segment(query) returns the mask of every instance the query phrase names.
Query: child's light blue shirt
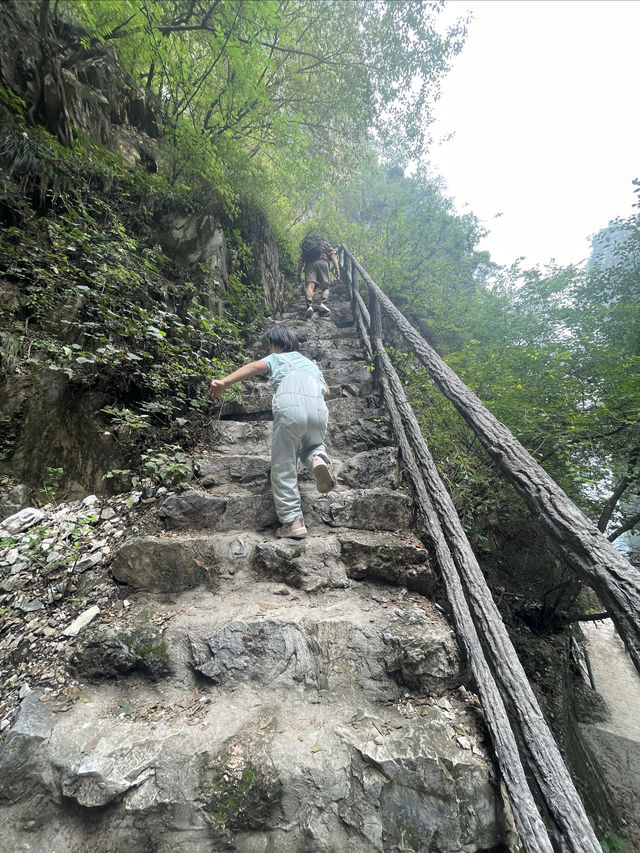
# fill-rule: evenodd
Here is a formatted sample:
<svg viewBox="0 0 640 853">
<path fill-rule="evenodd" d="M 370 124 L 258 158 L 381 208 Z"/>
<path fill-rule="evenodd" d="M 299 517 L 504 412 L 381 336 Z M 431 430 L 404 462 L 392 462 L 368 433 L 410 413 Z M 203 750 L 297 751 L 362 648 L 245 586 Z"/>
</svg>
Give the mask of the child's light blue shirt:
<svg viewBox="0 0 640 853">
<path fill-rule="evenodd" d="M 315 363 L 296 351 L 297 352 L 277 353 L 273 353 L 262 358 L 269 368 L 269 373 L 273 386 L 274 393 L 276 392 L 281 381 L 292 369 L 300 370 L 310 375 L 321 383 L 322 387 L 322 392 L 324 395 L 324 385 L 325 381 L 322 373 Z"/>
</svg>

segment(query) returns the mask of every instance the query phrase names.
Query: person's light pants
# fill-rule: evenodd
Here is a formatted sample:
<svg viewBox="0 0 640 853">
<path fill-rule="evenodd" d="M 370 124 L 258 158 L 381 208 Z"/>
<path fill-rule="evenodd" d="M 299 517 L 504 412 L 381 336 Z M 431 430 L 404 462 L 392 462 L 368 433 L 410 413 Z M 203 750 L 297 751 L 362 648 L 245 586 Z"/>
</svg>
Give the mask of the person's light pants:
<svg viewBox="0 0 640 853">
<path fill-rule="evenodd" d="M 298 457 L 310 469 L 313 457 L 319 455 L 331 464 L 324 444 L 328 418 L 327 407 L 320 393 L 318 380 L 303 371 L 295 369 L 284 377 L 273 400 L 272 407 L 274 416 L 271 467 L 271 481 L 276 512 L 281 523 L 291 522 L 302 515 L 300 495 L 297 483 L 297 463 Z"/>
</svg>

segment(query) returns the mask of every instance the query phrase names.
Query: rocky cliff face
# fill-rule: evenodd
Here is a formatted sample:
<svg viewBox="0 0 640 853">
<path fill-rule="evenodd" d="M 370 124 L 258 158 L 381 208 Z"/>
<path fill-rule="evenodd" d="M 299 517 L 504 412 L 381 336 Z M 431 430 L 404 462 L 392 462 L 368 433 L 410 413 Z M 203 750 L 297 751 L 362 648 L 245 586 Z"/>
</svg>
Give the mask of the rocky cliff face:
<svg viewBox="0 0 640 853">
<path fill-rule="evenodd" d="M 69 144 L 79 132 L 121 156 L 130 167 L 159 173 L 163 170 L 162 156 L 158 147 L 159 132 L 152 105 L 147 102 L 144 90 L 136 88 L 122 72 L 114 45 L 94 43 L 89 49 L 82 45 L 83 31 L 49 14 L 43 19 L 47 5 L 23 0 L 7 0 L 3 3 L 0 33 L 0 84 L 24 100 L 30 118 Z M 220 288 L 210 296 L 214 300 L 222 296 L 235 263 L 225 231 L 236 227 L 254 254 L 252 267 L 244 271 L 248 286 L 254 284 L 263 290 L 266 305 L 274 310 L 282 308 L 284 283 L 274 236 L 264 215 L 253 207 L 245 205 L 236 221 L 230 221 L 217 202 L 212 201 L 212 208 L 193 215 L 185 213 L 159 220 L 157 231 L 147 236 L 151 244 L 158 243 L 188 265 L 204 264 L 212 268 Z M 10 112 L 0 106 L 0 124 L 11 120 Z M 48 43 L 42 36 L 42 31 L 48 32 Z"/>
<path fill-rule="evenodd" d="M 49 176 L 59 174 L 60 163 L 34 162 L 32 171 L 43 170 L 40 184 L 14 172 L 16 139 L 30 152 L 44 153 L 21 129 L 44 127 L 67 147 L 80 137 L 95 141 L 106 150 L 120 155 L 131 172 L 164 174 L 167 169 L 153 106 L 121 70 L 114 45 L 89 43 L 80 29 L 56 16 L 55 4 L 9 0 L 0 7 L 0 155 L 4 181 L 0 193 L 0 229 L 12 229 L 9 239 L 17 242 L 27 219 L 53 218 L 49 229 L 38 236 L 51 250 L 51 234 L 62 235 L 60 263 L 81 266 L 86 259 L 68 235 L 68 224 L 55 220 L 57 190 L 47 183 Z M 126 227 L 121 223 L 122 239 L 137 256 L 164 254 L 173 266 L 173 279 L 148 283 L 155 310 L 180 314 L 188 322 L 188 305 L 166 295 L 189 279 L 194 282 L 183 302 L 193 299 L 216 315 L 223 316 L 230 278 L 249 293 L 258 293 L 268 310 L 282 308 L 284 285 L 275 237 L 263 213 L 245 202 L 238 213 L 228 213 L 213 191 L 197 209 L 188 208 L 168 193 L 155 215 L 127 217 Z M 3 359 L 0 388 L 5 404 L 0 422 L 0 459 L 13 452 L 11 475 L 30 487 L 41 487 L 48 468 L 62 468 L 71 495 L 104 490 L 103 474 L 111 468 L 127 468 L 116 443 L 104 437 L 105 423 L 99 409 L 115 400 L 78 383 L 69 383 L 64 372 L 53 375 L 48 367 L 24 366 L 31 353 L 31 343 L 20 360 Z M 18 250 L 0 264 L 0 276 L 7 269 L 7 283 L 0 298 L 1 332 L 7 331 L 12 342 L 18 325 L 37 335 L 38 329 L 28 302 L 39 297 L 28 292 L 31 280 L 37 281 L 37 260 L 29 270 L 29 257 L 34 252 L 27 245 L 20 260 L 24 267 L 17 278 L 11 273 Z M 85 305 L 72 285 L 63 310 L 49 314 L 47 333 L 57 338 L 58 350 L 78 344 L 71 325 Z M 82 202 L 66 200 L 57 207 L 77 209 L 101 195 L 97 183 Z M 234 244 L 239 238 L 250 251 L 238 258 Z M 105 192 L 102 203 L 116 207 L 119 199 Z M 49 414 L 43 431 L 41 416 L 43 404 Z M 109 335 L 92 327 L 93 338 Z M 129 407 L 137 402 L 133 397 L 118 405 Z M 50 291 L 65 285 L 63 274 Z M 4 204 L 6 190 L 11 195 L 11 204 Z M 118 287 L 127 284 L 114 276 Z M 103 265 L 109 279 L 109 261 Z"/>
<path fill-rule="evenodd" d="M 32 692 L 23 689 L 19 715 L 0 746 L 1 846 L 5 849 L 40 849 L 58 853 L 77 851 L 230 851 L 280 853 L 287 851 L 499 851 L 507 839 L 502 810 L 476 699 L 465 687 L 466 676 L 450 626 L 429 597 L 437 581 L 430 556 L 415 537 L 412 498 L 406 491 L 384 411 L 378 408 L 346 300 L 333 298 L 331 320 L 301 321 L 302 305 L 283 316 L 302 340 L 304 352 L 318 361 L 331 388 L 329 447 L 339 485 L 330 495 L 318 495 L 307 471 L 299 476 L 309 537 L 303 541 L 274 539 L 275 518 L 269 487 L 269 395 L 265 382 L 248 386 L 246 395 L 211 426 L 207 446 L 193 458 L 194 480 L 182 489 L 156 495 L 122 538 L 101 546 L 122 592 L 86 592 L 84 629 L 68 610 L 58 629 L 72 629 L 52 642 L 50 664 L 62 677 L 44 690 L 32 676 Z M 12 554 L 12 577 L 26 571 L 22 555 Z M 55 623 L 55 605 L 46 605 L 47 616 Z"/>
</svg>

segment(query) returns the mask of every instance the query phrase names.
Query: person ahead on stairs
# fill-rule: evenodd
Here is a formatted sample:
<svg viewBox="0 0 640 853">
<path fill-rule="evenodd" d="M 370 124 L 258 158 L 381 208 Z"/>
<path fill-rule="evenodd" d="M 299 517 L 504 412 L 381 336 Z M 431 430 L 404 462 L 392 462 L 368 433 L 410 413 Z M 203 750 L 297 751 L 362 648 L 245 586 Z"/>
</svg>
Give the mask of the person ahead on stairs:
<svg viewBox="0 0 640 853">
<path fill-rule="evenodd" d="M 329 389 L 318 366 L 300 353 L 297 337 L 283 325 L 273 325 L 263 336 L 261 342 L 267 354 L 263 359 L 246 364 L 222 379 L 212 381 L 209 391 L 210 397 L 215 398 L 231 385 L 257 374 L 270 374 L 274 392 L 272 407 L 274 417 L 272 442 L 271 479 L 275 508 L 281 524 L 276 533 L 277 538 L 305 538 L 307 531 L 302 514 L 300 494 L 297 483 L 297 458 L 313 471 L 319 493 L 328 493 L 336 485 L 329 468 L 331 462 L 324 444 L 329 412 L 323 398 L 329 394 Z"/>
<path fill-rule="evenodd" d="M 318 285 L 321 289 L 321 301 L 318 311 L 322 316 L 330 316 L 330 311 L 327 302 L 329 296 L 330 278 L 330 263 L 336 273 L 336 279 L 340 277 L 338 261 L 335 249 L 318 234 L 311 232 L 302 240 L 296 281 L 301 281 L 301 276 L 304 268 L 304 285 L 307 307 L 305 319 L 311 319 L 314 313 L 313 304 L 314 291 Z"/>
</svg>

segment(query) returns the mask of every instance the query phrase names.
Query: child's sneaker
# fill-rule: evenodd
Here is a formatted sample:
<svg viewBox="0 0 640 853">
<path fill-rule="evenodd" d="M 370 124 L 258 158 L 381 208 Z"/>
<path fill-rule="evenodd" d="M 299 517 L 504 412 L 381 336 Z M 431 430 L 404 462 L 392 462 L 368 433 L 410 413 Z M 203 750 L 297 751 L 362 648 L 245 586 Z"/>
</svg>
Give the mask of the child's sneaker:
<svg viewBox="0 0 640 853">
<path fill-rule="evenodd" d="M 312 462 L 312 471 L 314 475 L 318 492 L 322 494 L 328 493 L 335 487 L 336 483 L 332 476 L 328 465 L 320 456 L 315 456 Z"/>
<path fill-rule="evenodd" d="M 305 320 L 310 320 L 313 316 L 314 312 L 313 305 L 309 304 L 305 313 Z"/>
<path fill-rule="evenodd" d="M 319 313 L 324 316 L 328 316 L 332 313 L 325 302 L 321 302 L 320 306 L 319 307 Z"/>
<path fill-rule="evenodd" d="M 276 530 L 276 538 L 289 538 L 300 539 L 305 538 L 307 534 L 307 530 L 302 516 L 301 516 L 291 522 L 286 522 Z"/>
</svg>

